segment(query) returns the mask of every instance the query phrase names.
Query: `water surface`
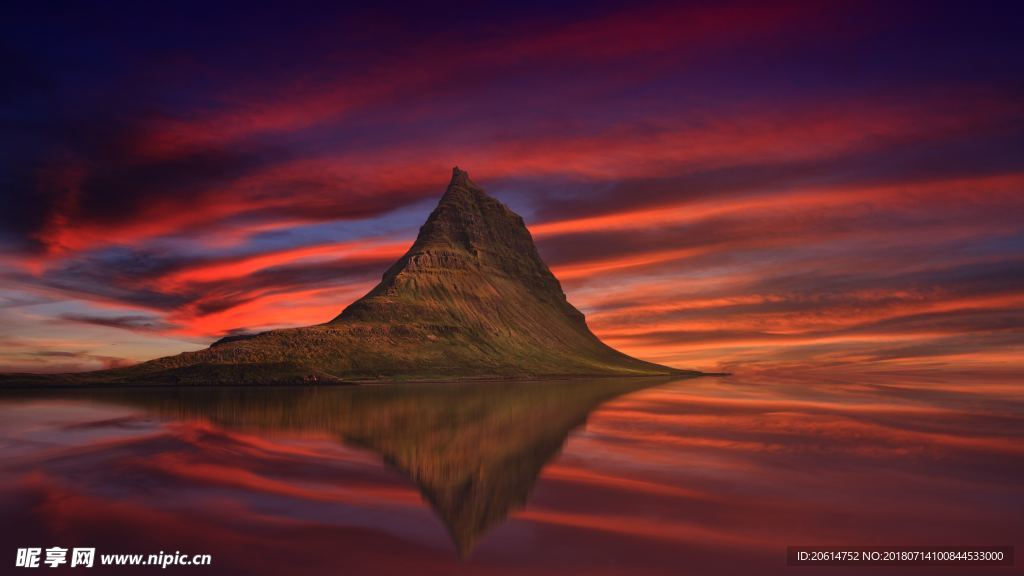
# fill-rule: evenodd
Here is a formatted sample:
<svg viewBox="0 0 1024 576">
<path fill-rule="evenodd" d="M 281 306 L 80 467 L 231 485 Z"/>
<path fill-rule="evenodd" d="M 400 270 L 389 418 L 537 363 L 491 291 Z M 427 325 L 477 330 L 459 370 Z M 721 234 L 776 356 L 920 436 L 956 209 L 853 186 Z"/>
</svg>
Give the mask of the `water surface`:
<svg viewBox="0 0 1024 576">
<path fill-rule="evenodd" d="M 12 562 L 18 546 L 91 546 L 99 553 L 155 553 L 163 550 L 213 554 L 213 568 L 170 567 L 171 572 L 261 574 L 328 573 L 379 574 L 814 574 L 853 573 L 851 568 L 785 567 L 786 545 L 880 545 L 1020 544 L 1024 506 L 1024 397 L 1014 381 L 976 380 L 968 387 L 954 381 L 905 377 L 831 381 L 741 376 L 670 381 L 625 379 L 303 388 L 108 389 L 3 392 L 0 396 L 0 500 L 3 543 Z M 870 573 L 933 574 L 936 568 L 875 568 Z M 975 574 L 979 569 L 942 568 L 942 574 Z M 1009 573 L 1015 569 L 987 567 L 983 573 Z"/>
</svg>

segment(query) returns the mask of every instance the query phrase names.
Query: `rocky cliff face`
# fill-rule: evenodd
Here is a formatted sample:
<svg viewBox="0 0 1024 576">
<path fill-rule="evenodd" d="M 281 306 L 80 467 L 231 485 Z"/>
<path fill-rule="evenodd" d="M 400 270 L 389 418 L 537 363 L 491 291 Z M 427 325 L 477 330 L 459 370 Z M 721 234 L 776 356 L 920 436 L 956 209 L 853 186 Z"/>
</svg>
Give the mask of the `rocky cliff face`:
<svg viewBox="0 0 1024 576">
<path fill-rule="evenodd" d="M 467 173 L 455 167 L 450 184 L 409 251 L 384 273 L 381 283 L 325 325 L 268 332 L 241 339 L 225 339 L 207 349 L 143 363 L 135 367 L 63 377 L 74 382 L 172 383 L 177 384 L 230 384 L 379 379 L 417 380 L 474 378 L 678 374 L 682 371 L 634 359 L 605 345 L 588 329 L 583 315 L 567 301 L 559 283 L 543 261 L 522 218 L 474 184 Z"/>
<path fill-rule="evenodd" d="M 500 294 L 497 289 L 506 287 L 529 294 L 534 303 L 567 319 L 577 327 L 585 327 L 583 315 L 568 303 L 559 283 L 542 260 L 523 219 L 501 203 L 488 195 L 470 179 L 468 173 L 456 167 L 449 187 L 424 225 L 411 249 L 385 273 L 381 283 L 367 295 L 347 308 L 335 321 L 356 320 L 380 322 L 436 321 L 477 322 L 485 319 L 469 317 L 468 311 L 502 321 L 516 319 L 505 312 L 508 294 Z M 438 299 L 457 305 L 443 309 L 436 306 Z"/>
</svg>

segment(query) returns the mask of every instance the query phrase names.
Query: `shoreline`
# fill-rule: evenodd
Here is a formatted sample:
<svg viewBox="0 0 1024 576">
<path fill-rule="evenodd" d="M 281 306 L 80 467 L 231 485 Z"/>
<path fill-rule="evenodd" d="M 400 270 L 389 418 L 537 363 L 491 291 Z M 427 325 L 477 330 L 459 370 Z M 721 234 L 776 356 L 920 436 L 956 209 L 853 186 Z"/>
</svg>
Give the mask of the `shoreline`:
<svg viewBox="0 0 1024 576">
<path fill-rule="evenodd" d="M 675 374 L 578 374 L 540 375 L 524 377 L 506 377 L 494 376 L 416 379 L 385 378 L 377 379 L 361 379 L 303 380 L 294 382 L 260 383 L 241 382 L 237 383 L 186 384 L 166 383 L 137 383 L 85 382 L 81 383 L 63 382 L 17 382 L 5 383 L 1 380 L 6 377 L 16 379 L 18 375 L 0 375 L 0 393 L 4 390 L 66 390 L 126 388 L 188 389 L 195 388 L 267 388 L 367 386 L 407 384 L 482 383 L 524 382 L 620 378 L 680 378 L 725 377 L 733 375 L 728 372 L 713 372 L 681 371 Z M 30 375 L 25 374 L 31 378 L 45 379 L 52 375 L 34 374 Z M 53 375 L 56 378 L 69 376 L 69 374 Z"/>
</svg>

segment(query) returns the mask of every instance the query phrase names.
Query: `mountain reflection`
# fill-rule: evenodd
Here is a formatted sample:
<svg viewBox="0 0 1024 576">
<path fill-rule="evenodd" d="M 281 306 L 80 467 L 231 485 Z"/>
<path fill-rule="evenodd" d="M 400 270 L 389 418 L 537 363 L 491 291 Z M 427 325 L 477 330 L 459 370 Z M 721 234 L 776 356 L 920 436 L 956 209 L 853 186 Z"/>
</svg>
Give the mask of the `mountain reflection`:
<svg viewBox="0 0 1024 576">
<path fill-rule="evenodd" d="M 186 420 L 202 419 L 223 427 L 268 432 L 328 433 L 348 444 L 360 446 L 380 454 L 385 462 L 412 479 L 445 525 L 460 557 L 466 557 L 485 532 L 503 521 L 513 509 L 524 505 L 544 465 L 557 455 L 571 431 L 586 422 L 587 415 L 603 403 L 617 396 L 669 381 L 656 378 L 615 378 L 578 380 L 375 385 L 355 387 L 103 389 L 61 392 L 61 396 L 140 407 L 162 418 Z"/>
</svg>

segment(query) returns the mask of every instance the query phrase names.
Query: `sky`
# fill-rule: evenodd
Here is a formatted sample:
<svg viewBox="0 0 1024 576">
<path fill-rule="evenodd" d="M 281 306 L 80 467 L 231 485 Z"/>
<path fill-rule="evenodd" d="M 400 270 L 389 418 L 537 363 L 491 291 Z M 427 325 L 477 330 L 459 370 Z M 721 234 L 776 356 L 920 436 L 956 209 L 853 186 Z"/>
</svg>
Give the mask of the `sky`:
<svg viewBox="0 0 1024 576">
<path fill-rule="evenodd" d="M 524 216 L 546 261 L 598 336 L 631 355 L 683 368 L 740 371 L 837 370 L 1020 374 L 1024 367 L 1024 38 L 1013 2 L 633 2 L 558 3 L 288 4 L 172 3 L 25 3 L 7 10 L 0 26 L 0 371 L 62 372 L 119 366 L 202 347 L 223 335 L 326 322 L 373 286 L 387 267 L 408 248 L 458 165 L 486 190 Z"/>
</svg>

